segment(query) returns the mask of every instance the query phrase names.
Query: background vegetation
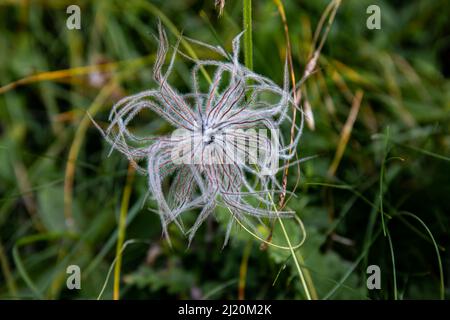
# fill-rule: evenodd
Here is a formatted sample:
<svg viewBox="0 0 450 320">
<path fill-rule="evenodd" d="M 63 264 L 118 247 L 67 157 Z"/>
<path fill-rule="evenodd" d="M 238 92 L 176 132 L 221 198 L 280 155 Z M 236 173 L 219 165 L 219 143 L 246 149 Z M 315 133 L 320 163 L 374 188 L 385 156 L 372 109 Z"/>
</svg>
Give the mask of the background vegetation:
<svg viewBox="0 0 450 320">
<path fill-rule="evenodd" d="M 134 175 L 126 160 L 116 151 L 108 158 L 109 149 L 86 115 L 87 110 L 104 126 L 111 105 L 121 97 L 152 87 L 151 69 L 157 46 L 154 36 L 158 18 L 165 25 L 173 43 L 178 33 L 230 49 L 232 38 L 243 29 L 243 7 L 241 1 L 227 0 L 221 18 L 212 1 L 163 1 L 1 0 L 0 8 L 0 298 L 96 299 L 104 287 L 102 298 L 132 298 L 192 298 L 305 299 L 305 294 L 288 250 L 260 247 L 261 242 L 239 227 L 235 228 L 229 245 L 222 249 L 226 212 L 218 210 L 216 220 L 212 219 L 201 228 L 188 250 L 186 238 L 172 228 L 172 249 L 161 237 L 161 226 L 152 201 L 143 202 L 147 192 L 145 177 Z M 450 151 L 450 19 L 450 4 L 447 0 L 421 1 L 343 0 L 322 53 L 317 71 L 304 87 L 305 100 L 310 104 L 315 123 L 306 128 L 298 153 L 300 157 L 318 155 L 315 159 L 302 164 L 300 180 L 295 168 L 290 171 L 288 188 L 297 194 L 288 204 L 304 222 L 307 233 L 306 243 L 297 251 L 313 298 L 328 299 L 449 299 Z M 284 28 L 277 1 L 259 0 L 252 3 L 253 69 L 281 84 L 286 46 Z M 313 33 L 329 0 L 284 0 L 284 4 L 291 43 L 294 72 L 299 79 L 310 53 Z M 172 82 L 180 91 L 189 89 L 189 63 L 179 58 Z M 113 272 L 120 217 L 127 216 L 120 275 Z M 66 7 L 72 4 L 80 5 L 82 13 L 82 30 L 66 29 Z M 66 266 L 79 264 L 82 274 L 82 290 L 66 289 Z M 382 30 L 368 30 L 366 8 L 371 4 L 380 5 L 382 17 Z M 142 117 L 136 126 L 154 134 L 171 131 L 158 118 Z M 381 290 L 368 290 L 366 268 L 373 263 L 381 267 Z M 186 52 L 205 58 L 215 57 L 200 47 L 181 47 Z M 292 243 L 302 236 L 295 224 L 286 223 Z M 286 245 L 279 226 L 275 225 L 272 243 Z"/>
</svg>

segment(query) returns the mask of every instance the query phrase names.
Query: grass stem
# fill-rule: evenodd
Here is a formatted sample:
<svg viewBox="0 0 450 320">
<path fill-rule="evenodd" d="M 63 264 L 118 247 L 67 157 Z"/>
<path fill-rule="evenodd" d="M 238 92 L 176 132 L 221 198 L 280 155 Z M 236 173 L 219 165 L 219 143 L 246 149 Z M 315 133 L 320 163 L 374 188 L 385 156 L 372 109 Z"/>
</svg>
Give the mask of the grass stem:
<svg viewBox="0 0 450 320">
<path fill-rule="evenodd" d="M 116 249 L 116 262 L 114 272 L 114 283 L 113 300 L 119 300 L 120 296 L 120 276 L 122 260 L 122 248 L 124 243 L 126 231 L 126 222 L 129 204 L 132 188 L 132 183 L 134 179 L 135 169 L 130 162 L 128 167 L 128 171 L 127 176 L 126 183 L 123 194 L 120 212 L 118 231 L 118 235 Z"/>
<path fill-rule="evenodd" d="M 13 276 L 11 270 L 9 263 L 4 251 L 2 243 L 0 241 L 0 266 L 8 288 L 10 294 L 13 298 L 17 296 L 17 287 Z"/>
<path fill-rule="evenodd" d="M 252 0 L 243 0 L 243 27 L 245 31 L 244 36 L 244 59 L 245 65 L 248 69 L 253 70 L 253 53 L 252 30 Z"/>
<path fill-rule="evenodd" d="M 243 256 L 241 262 L 240 269 L 240 273 L 238 287 L 238 299 L 240 300 L 244 300 L 245 298 L 245 290 L 247 275 L 248 266 L 248 262 L 252 247 L 253 247 L 253 241 L 249 240 L 246 245 L 244 249 Z"/>
</svg>

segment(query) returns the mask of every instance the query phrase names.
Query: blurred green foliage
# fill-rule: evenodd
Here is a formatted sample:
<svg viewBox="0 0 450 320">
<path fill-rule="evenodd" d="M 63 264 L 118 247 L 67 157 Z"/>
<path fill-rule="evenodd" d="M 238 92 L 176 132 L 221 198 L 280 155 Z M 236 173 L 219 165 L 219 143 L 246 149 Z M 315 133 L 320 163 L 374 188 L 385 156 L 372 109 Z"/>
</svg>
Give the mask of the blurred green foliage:
<svg viewBox="0 0 450 320">
<path fill-rule="evenodd" d="M 319 298 L 346 299 L 441 298 L 441 285 L 449 299 L 450 151 L 450 19 L 450 3 L 446 0 L 343 0 L 321 56 L 318 70 L 304 87 L 314 115 L 316 130 L 306 129 L 298 152 L 300 157 L 315 155 L 319 156 L 302 164 L 300 182 L 288 204 L 304 222 L 307 232 L 307 241 L 300 250 Z M 99 294 L 114 260 L 118 218 L 127 174 L 127 161 L 117 152 L 108 157 L 109 148 L 89 121 L 84 132 L 80 125 L 88 109 L 103 126 L 111 105 L 121 97 L 152 87 L 151 69 L 157 44 L 154 36 L 158 18 L 168 28 L 172 42 L 176 40 L 176 29 L 190 37 L 230 49 L 232 38 L 242 30 L 242 2 L 226 0 L 223 16 L 219 17 L 213 1 L 82 0 L 26 1 L 0 0 L 0 191 L 0 298 L 96 299 Z M 272 248 L 261 250 L 260 243 L 239 226 L 234 229 L 230 244 L 222 249 L 227 210 L 217 210 L 217 218 L 203 225 L 189 249 L 186 240 L 175 228 L 171 229 L 173 244 L 171 249 L 161 237 L 161 226 L 153 202 L 145 199 L 147 189 L 144 176 L 134 180 L 127 222 L 126 239 L 136 239 L 123 250 L 121 298 L 238 298 L 239 278 L 245 285 L 245 298 L 304 299 L 303 291 L 288 251 Z M 282 22 L 273 0 L 253 1 L 253 64 L 256 71 L 281 84 L 286 46 Z M 285 0 L 295 73 L 300 76 L 306 64 L 314 31 L 321 15 L 329 1 L 295 1 Z M 334 176 L 328 174 L 355 92 L 360 89 L 365 94 L 345 152 Z M 189 89 L 189 62 L 179 58 L 171 81 L 181 91 Z M 143 115 L 135 126 L 151 134 L 168 132 L 170 128 L 151 115 Z M 366 290 L 366 267 L 373 264 L 379 265 L 382 271 L 382 290 Z M 82 290 L 66 290 L 66 266 L 78 264 L 82 272 Z M 68 30 L 66 8 L 72 4 L 80 5 L 82 14 L 82 30 Z M 382 18 L 382 30 L 368 30 L 366 8 L 371 4 L 380 5 Z M 394 254 L 395 278 L 389 241 L 382 231 L 381 202 Z M 420 218 L 433 234 L 441 259 L 444 276 L 441 280 L 434 242 L 424 226 L 415 217 Z M 301 236 L 296 224 L 286 221 L 293 242 Z M 246 247 L 250 248 L 245 280 L 240 274 Z M 275 226 L 272 242 L 285 245 L 279 226 Z M 289 175 L 289 191 L 294 189 L 298 175 L 294 168 Z M 101 298 L 112 299 L 112 276 Z M 195 53 L 202 58 L 215 57 L 202 48 L 194 47 Z M 73 166 L 73 190 L 68 186 L 67 169 Z M 68 227 L 67 204 L 73 215 L 73 228 Z M 78 142 L 79 154 L 71 161 L 70 152 Z M 102 72 L 94 68 L 78 68 L 106 63 Z M 56 70 L 65 70 L 36 77 L 30 76 Z"/>
</svg>

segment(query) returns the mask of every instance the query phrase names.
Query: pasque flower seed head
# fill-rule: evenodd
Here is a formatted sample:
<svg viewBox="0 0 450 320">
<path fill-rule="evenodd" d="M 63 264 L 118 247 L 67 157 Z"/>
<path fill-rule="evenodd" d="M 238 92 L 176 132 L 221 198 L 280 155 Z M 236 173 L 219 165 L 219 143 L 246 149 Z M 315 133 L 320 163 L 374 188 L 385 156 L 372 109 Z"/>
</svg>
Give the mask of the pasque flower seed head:
<svg viewBox="0 0 450 320">
<path fill-rule="evenodd" d="M 283 88 L 271 80 L 248 69 L 239 62 L 240 33 L 232 42 L 232 53 L 228 54 L 224 49 L 190 39 L 185 40 L 208 49 L 220 55 L 224 60 L 194 60 L 181 53 L 176 45 L 167 68 L 162 72 L 169 49 L 166 32 L 159 25 L 159 47 L 152 74 L 157 85 L 154 89 L 128 96 L 114 105 L 109 116 L 110 125 L 102 134 L 112 148 L 124 154 L 136 167 L 139 172 L 147 176 L 149 191 L 156 200 L 164 234 L 169 240 L 167 226 L 173 222 L 184 232 L 189 235 L 189 244 L 199 227 L 217 206 L 227 207 L 235 218 L 252 226 L 249 216 L 259 219 L 263 217 L 290 216 L 292 212 L 274 210 L 274 194 L 282 190 L 276 175 L 283 168 L 282 164 L 294 156 L 303 129 L 303 114 L 292 98 L 289 86 L 287 67 L 285 62 Z M 141 137 L 129 131 L 130 122 L 146 108 L 156 113 L 175 128 L 173 134 L 163 136 Z M 168 81 L 177 53 L 193 61 L 191 80 L 192 91 L 184 94 L 177 91 Z M 292 107 L 298 108 L 302 116 L 292 143 L 285 144 L 280 128 L 283 123 L 292 121 L 287 112 Z M 208 90 L 200 91 L 199 71 L 213 70 L 213 77 Z M 183 213 L 195 209 L 200 210 L 195 223 L 186 230 L 181 217 Z M 227 242 L 234 219 L 230 219 L 225 240 Z M 168 190 L 164 190 L 162 182 L 167 178 L 171 183 Z"/>
</svg>

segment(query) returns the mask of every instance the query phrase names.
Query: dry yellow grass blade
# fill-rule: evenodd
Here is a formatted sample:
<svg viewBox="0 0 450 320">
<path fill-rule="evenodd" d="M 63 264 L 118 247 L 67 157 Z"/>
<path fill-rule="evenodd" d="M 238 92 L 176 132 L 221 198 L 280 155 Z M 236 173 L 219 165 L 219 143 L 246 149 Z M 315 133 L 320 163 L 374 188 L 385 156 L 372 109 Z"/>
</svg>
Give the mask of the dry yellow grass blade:
<svg viewBox="0 0 450 320">
<path fill-rule="evenodd" d="M 245 298 L 245 287 L 246 283 L 248 266 L 248 262 L 252 247 L 253 243 L 253 241 L 249 239 L 244 249 L 239 271 L 238 295 L 238 300 L 244 300 Z"/>
<path fill-rule="evenodd" d="M 348 85 L 346 80 L 347 80 L 359 86 L 368 89 L 366 90 L 376 91 L 377 87 L 356 70 L 335 59 L 329 59 L 321 55 L 320 60 L 326 67 L 328 73 L 336 86 L 339 90 L 344 96 L 344 97 L 349 103 L 353 102 L 354 97 L 353 93 Z"/>
<path fill-rule="evenodd" d="M 414 68 L 405 58 L 400 55 L 391 53 L 392 60 L 397 68 L 404 76 L 406 81 L 407 81 L 416 88 L 417 92 L 421 95 L 424 100 L 432 100 L 431 94 L 427 90 L 424 85 L 422 80 Z"/>
<path fill-rule="evenodd" d="M 52 81 L 67 78 L 85 75 L 95 72 L 104 72 L 111 71 L 116 69 L 119 63 L 115 62 L 113 63 L 108 63 L 96 65 L 85 66 L 68 69 L 58 70 L 54 71 L 50 71 L 39 73 L 23 78 L 0 87 L 0 95 L 14 89 L 20 86 L 43 81 Z"/>
<path fill-rule="evenodd" d="M 352 102 L 354 98 L 353 94 L 344 79 L 334 66 L 330 63 L 328 63 L 328 70 L 334 83 L 339 90 L 343 95 L 346 100 L 350 103 Z"/>
<path fill-rule="evenodd" d="M 278 218 L 281 226 L 291 251 L 292 256 L 296 266 L 308 300 L 314 299 L 315 301 L 318 297 L 308 269 L 302 270 L 298 261 L 299 259 L 303 265 L 303 259 L 301 255 L 296 253 L 293 249 L 283 223 L 279 217 Z M 293 66 L 291 45 L 288 26 L 284 7 L 281 0 L 274 0 L 281 17 L 284 28 L 284 30 L 286 41 L 286 47 L 288 63 L 293 88 L 293 99 L 300 105 L 300 99 L 297 95 L 301 94 L 300 90 L 297 92 L 295 75 Z M 289 160 L 283 174 L 282 183 L 283 192 L 280 196 L 280 201 L 279 205 L 281 209 L 285 205 Z M 291 137 L 289 142 L 292 144 L 295 134 L 295 127 L 297 110 L 293 106 L 292 124 L 290 132 Z M 277 206 L 273 203 L 275 211 Z"/>
<path fill-rule="evenodd" d="M 280 15 L 283 24 L 286 42 L 286 53 L 293 89 L 294 100 L 298 102 L 297 95 L 295 74 L 293 66 L 291 44 L 290 42 L 289 31 L 285 11 L 281 0 L 273 0 L 276 5 Z M 283 207 L 285 203 L 287 182 L 287 178 L 289 167 L 289 160 L 283 174 L 282 185 L 283 191 L 280 196 L 280 208 L 284 208 Z M 296 120 L 297 110 L 294 106 L 292 109 L 293 114 L 292 116 L 292 120 L 290 144 L 292 145 L 295 134 L 295 126 Z M 291 151 L 289 149 L 289 154 Z"/>
<path fill-rule="evenodd" d="M 359 73 L 354 69 L 338 60 L 334 59 L 329 60 L 333 65 L 339 72 L 341 74 L 352 82 L 358 85 L 375 90 L 375 85 L 368 79 Z"/>
<path fill-rule="evenodd" d="M 16 298 L 17 294 L 17 286 L 11 270 L 11 268 L 3 246 L 1 242 L 0 243 L 0 266 L 9 292 L 12 298 Z"/>
<path fill-rule="evenodd" d="M 363 92 L 360 90 L 358 90 L 353 100 L 352 106 L 349 115 L 343 128 L 342 128 L 339 141 L 334 158 L 330 166 L 328 171 L 328 175 L 334 176 L 338 167 L 345 150 L 351 134 L 353 126 L 356 120 L 359 111 L 363 96 Z"/>
<path fill-rule="evenodd" d="M 47 7 L 54 8 L 65 8 L 69 5 L 73 4 L 75 3 L 71 0 L 54 0 L 50 1 L 46 0 L 33 0 L 34 5 L 35 4 L 44 5 Z M 1 1 L 0 2 L 0 6 L 14 5 L 18 6 L 25 7 L 29 4 L 30 1 L 18 0 L 3 0 Z"/>
<path fill-rule="evenodd" d="M 399 117 L 405 125 L 411 128 L 415 126 L 416 122 L 414 118 L 410 112 L 406 107 L 403 102 L 403 94 L 397 79 L 397 71 L 395 67 L 395 63 L 392 58 L 390 54 L 385 53 L 381 55 L 380 60 L 382 71 L 389 94 L 389 95 L 395 99 L 395 110 Z"/>
<path fill-rule="evenodd" d="M 315 71 L 320 54 L 326 40 L 331 29 L 332 24 L 336 16 L 337 11 L 341 3 L 341 0 L 332 0 L 329 4 L 322 15 L 315 33 L 311 53 L 303 74 L 299 83 L 298 88 L 296 88 L 295 75 L 293 70 L 291 46 L 290 44 L 288 27 L 284 8 L 281 0 L 274 0 L 280 14 L 284 27 L 287 46 L 287 54 L 293 86 L 293 97 L 297 105 L 301 105 L 302 95 L 302 85 Z M 305 119 L 307 126 L 314 131 L 315 125 L 311 106 L 308 102 L 303 104 Z M 280 197 L 280 208 L 283 208 L 285 201 L 287 182 L 287 177 L 289 165 L 289 160 L 283 174 L 282 185 L 283 191 Z M 294 137 L 295 131 L 296 109 L 294 108 L 293 112 L 290 143 L 292 144 Z"/>
<path fill-rule="evenodd" d="M 319 87 L 322 97 L 323 97 L 325 106 L 327 111 L 330 115 L 334 117 L 336 113 L 336 108 L 334 104 L 333 100 L 330 95 L 326 81 L 322 71 L 318 69 L 317 76 L 317 77 L 319 81 Z"/>
</svg>

